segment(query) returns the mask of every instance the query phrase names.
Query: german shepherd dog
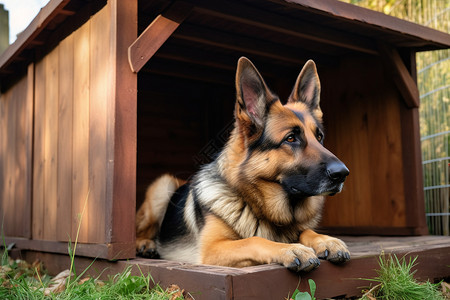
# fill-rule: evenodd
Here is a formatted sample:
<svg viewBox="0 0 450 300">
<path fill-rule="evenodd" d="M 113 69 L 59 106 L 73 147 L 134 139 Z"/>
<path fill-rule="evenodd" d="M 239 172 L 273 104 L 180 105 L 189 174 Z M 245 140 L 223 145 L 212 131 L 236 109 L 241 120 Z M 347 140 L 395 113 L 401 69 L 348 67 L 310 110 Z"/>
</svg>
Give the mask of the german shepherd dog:
<svg viewBox="0 0 450 300">
<path fill-rule="evenodd" d="M 139 256 L 150 257 L 159 254 L 162 259 L 224 266 L 239 267 L 270 263 L 278 263 L 293 271 L 309 271 L 320 265 L 319 258 L 338 263 L 351 259 L 344 241 L 312 231 L 320 219 L 325 196 L 335 194 L 341 191 L 349 170 L 340 160 L 323 146 L 324 134 L 322 123 L 322 112 L 319 106 L 320 96 L 320 83 L 314 62 L 309 59 L 300 73 L 287 103 L 283 106 L 277 96 L 270 91 L 257 69 L 247 58 L 243 57 L 238 60 L 236 76 L 237 100 L 235 106 L 235 123 L 231 135 L 224 148 L 214 161 L 204 166 L 188 183 L 169 175 L 163 175 L 148 187 L 145 200 L 136 215 L 136 247 Z"/>
</svg>

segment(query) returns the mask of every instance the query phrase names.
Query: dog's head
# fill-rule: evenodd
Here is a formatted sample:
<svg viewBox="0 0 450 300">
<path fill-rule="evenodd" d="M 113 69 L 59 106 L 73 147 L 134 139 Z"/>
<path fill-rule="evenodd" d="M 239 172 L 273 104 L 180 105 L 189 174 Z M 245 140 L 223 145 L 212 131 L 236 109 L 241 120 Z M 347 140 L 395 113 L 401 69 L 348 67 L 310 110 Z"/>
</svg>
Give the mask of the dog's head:
<svg viewBox="0 0 450 300">
<path fill-rule="evenodd" d="M 320 101 L 320 83 L 315 64 L 312 60 L 308 61 L 300 72 L 290 96 L 286 104 L 282 105 L 278 97 L 270 91 L 257 69 L 247 58 L 242 57 L 237 64 L 236 83 L 237 98 L 235 111 L 236 125 L 234 138 L 239 140 L 239 144 L 246 149 L 245 156 L 240 163 L 240 177 L 255 183 L 260 180 L 281 186 L 288 195 L 293 198 L 302 198 L 319 195 L 333 195 L 341 191 L 345 180 L 349 173 L 348 169 L 339 159 L 323 146 L 324 138 L 324 130 L 322 124 L 322 112 L 319 105 Z"/>
</svg>

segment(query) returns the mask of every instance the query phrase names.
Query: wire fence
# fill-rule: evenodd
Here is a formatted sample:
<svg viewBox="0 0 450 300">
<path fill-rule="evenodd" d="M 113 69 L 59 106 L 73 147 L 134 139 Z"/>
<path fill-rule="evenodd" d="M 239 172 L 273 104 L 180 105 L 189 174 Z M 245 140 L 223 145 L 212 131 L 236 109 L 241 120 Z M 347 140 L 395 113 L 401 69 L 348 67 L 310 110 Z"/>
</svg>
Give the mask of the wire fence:
<svg viewBox="0 0 450 300">
<path fill-rule="evenodd" d="M 437 235 L 450 235 L 450 212 L 449 208 L 450 200 L 450 80 L 450 49 L 440 51 L 417 53 L 418 81 L 421 101 L 420 114 L 420 123 L 425 204 L 427 222 L 430 233 Z M 438 30 L 450 33 L 450 0 L 421 0 L 412 10 L 416 11 L 411 20 Z"/>
<path fill-rule="evenodd" d="M 422 153 L 422 159 L 424 178 L 424 191 L 427 221 L 428 226 L 430 233 L 438 235 L 450 235 L 450 212 L 449 208 L 450 198 L 450 90 L 450 51 L 441 51 L 427 52 L 418 54 L 418 80 L 421 97 L 420 118 Z M 438 18 L 450 18 L 450 10 L 446 9 L 444 13 L 439 14 Z"/>
<path fill-rule="evenodd" d="M 424 182 L 424 190 L 427 224 L 431 234 L 442 235 L 450 235 L 450 212 L 449 208 L 450 198 L 450 152 L 449 148 L 450 142 L 450 50 L 435 51 L 417 53 L 418 85 L 421 97 L 420 118 L 420 125 Z M 382 12 L 400 18 L 427 26 L 450 34 L 450 0 L 342 0 L 361 6 Z"/>
</svg>

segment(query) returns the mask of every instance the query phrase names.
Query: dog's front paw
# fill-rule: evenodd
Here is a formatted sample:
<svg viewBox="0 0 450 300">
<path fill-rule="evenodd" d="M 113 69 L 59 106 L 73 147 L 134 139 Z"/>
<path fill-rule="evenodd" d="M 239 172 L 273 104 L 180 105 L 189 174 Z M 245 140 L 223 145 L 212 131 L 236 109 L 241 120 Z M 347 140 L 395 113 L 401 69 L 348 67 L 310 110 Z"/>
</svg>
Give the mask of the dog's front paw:
<svg viewBox="0 0 450 300">
<path fill-rule="evenodd" d="M 139 239 L 139 237 L 136 241 L 136 254 L 141 257 L 148 258 L 156 259 L 160 257 L 156 249 L 156 245 L 154 241 L 149 239 Z"/>
<path fill-rule="evenodd" d="M 342 240 L 328 236 L 324 235 L 314 241 L 313 245 L 311 245 L 315 252 L 319 258 L 324 259 L 334 263 L 342 263 L 350 260 L 350 253 L 346 245 Z"/>
<path fill-rule="evenodd" d="M 277 262 L 283 265 L 292 271 L 297 272 L 303 271 L 308 272 L 316 268 L 320 265 L 320 261 L 316 255 L 313 249 L 305 246 L 301 244 L 290 244 L 285 248 L 281 249 L 281 253 L 277 259 Z"/>
</svg>

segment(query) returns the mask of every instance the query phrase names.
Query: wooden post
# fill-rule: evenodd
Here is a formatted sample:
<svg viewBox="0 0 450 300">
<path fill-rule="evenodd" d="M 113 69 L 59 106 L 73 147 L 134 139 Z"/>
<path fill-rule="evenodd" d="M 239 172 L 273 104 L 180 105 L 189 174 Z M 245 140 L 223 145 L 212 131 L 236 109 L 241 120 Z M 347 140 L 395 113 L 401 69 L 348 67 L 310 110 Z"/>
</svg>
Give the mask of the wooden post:
<svg viewBox="0 0 450 300">
<path fill-rule="evenodd" d="M 404 186 L 406 203 L 406 226 L 411 228 L 411 234 L 418 235 L 424 235 L 428 234 L 428 230 L 426 222 L 424 193 L 422 157 L 420 135 L 419 104 L 419 93 L 417 90 L 417 102 L 412 107 L 407 104 L 400 106 L 401 112 L 402 148 Z M 411 51 L 406 50 L 401 56 L 397 51 L 398 57 L 396 60 L 400 60 L 407 71 L 413 83 L 416 84 L 417 80 L 417 68 L 416 64 L 415 53 Z"/>
<path fill-rule="evenodd" d="M 106 196 L 107 200 L 106 215 L 106 242 L 113 245 L 110 254 L 113 256 L 120 253 L 121 257 L 134 257 L 135 227 L 136 164 L 137 104 L 137 74 L 132 72 L 129 67 L 127 51 L 129 46 L 137 36 L 137 0 L 127 1 L 114 0 L 109 2 L 111 18 L 111 37 L 110 41 L 111 63 L 113 69 L 108 98 L 107 114 L 108 118 L 107 127 L 107 155 L 108 159 L 107 170 L 107 183 Z"/>
</svg>

